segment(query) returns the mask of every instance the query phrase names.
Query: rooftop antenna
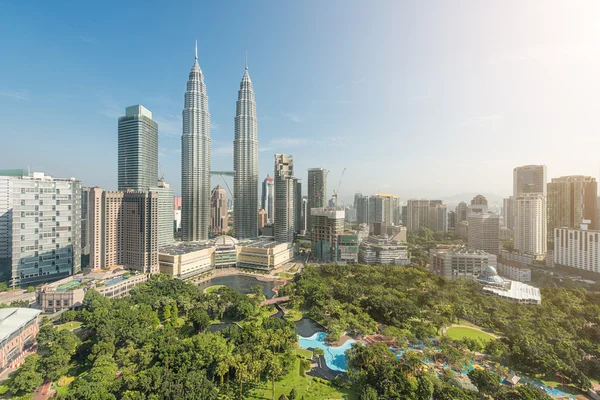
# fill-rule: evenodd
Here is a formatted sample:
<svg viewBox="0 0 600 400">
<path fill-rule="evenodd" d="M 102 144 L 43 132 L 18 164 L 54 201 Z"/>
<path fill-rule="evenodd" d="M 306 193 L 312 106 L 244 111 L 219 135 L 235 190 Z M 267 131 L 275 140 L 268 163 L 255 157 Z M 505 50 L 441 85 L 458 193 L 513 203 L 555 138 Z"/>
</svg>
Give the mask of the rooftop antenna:
<svg viewBox="0 0 600 400">
<path fill-rule="evenodd" d="M 198 58 L 198 51 L 197 44 L 197 40 L 196 38 L 195 45 L 195 59 L 197 62 Z"/>
<path fill-rule="evenodd" d="M 246 72 L 248 69 L 248 51 L 246 50 L 245 68 Z"/>
</svg>

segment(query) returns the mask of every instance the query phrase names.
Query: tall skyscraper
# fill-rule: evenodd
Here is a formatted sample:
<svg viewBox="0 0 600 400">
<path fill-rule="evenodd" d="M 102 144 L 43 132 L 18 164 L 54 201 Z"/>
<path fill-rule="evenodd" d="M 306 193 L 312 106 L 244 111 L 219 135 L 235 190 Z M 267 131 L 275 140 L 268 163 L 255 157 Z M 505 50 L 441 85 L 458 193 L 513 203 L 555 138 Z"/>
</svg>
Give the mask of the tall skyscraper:
<svg viewBox="0 0 600 400">
<path fill-rule="evenodd" d="M 275 154 L 274 182 L 275 196 L 275 202 L 274 213 L 275 217 L 274 228 L 274 236 L 276 241 L 281 242 L 292 242 L 294 237 L 294 225 L 295 221 L 294 214 L 294 189 L 293 162 L 293 156 L 286 154 Z"/>
<path fill-rule="evenodd" d="M 248 65 L 241 81 L 236 106 L 234 151 L 234 232 L 237 238 L 253 238 L 258 236 L 258 122 L 256 114 L 256 105 L 254 95 L 253 86 L 248 73 Z"/>
<path fill-rule="evenodd" d="M 547 249 L 547 225 L 546 212 L 547 214 L 546 196 L 539 194 L 525 194 L 514 197 L 514 246 L 515 250 L 533 255 L 538 259 L 543 259 Z"/>
<path fill-rule="evenodd" d="M 406 225 L 408 232 L 415 232 L 419 231 L 421 227 L 427 227 L 429 222 L 429 214 L 430 200 L 408 200 L 407 205 L 407 220 Z"/>
<path fill-rule="evenodd" d="M 513 196 L 516 196 L 524 194 L 541 194 L 545 196 L 547 195 L 547 189 L 546 185 L 547 179 L 547 170 L 545 165 L 528 165 L 514 168 L 513 173 Z"/>
<path fill-rule="evenodd" d="M 343 233 L 344 228 L 345 212 L 334 208 L 316 208 L 310 211 L 313 218 L 312 243 L 313 241 L 313 255 L 315 259 L 322 261 L 336 261 L 336 246 L 339 234 Z"/>
<path fill-rule="evenodd" d="M 0 172 L 0 233 L 0 278 L 4 281 L 8 280 L 11 286 L 33 285 L 46 281 L 57 280 L 74 274 L 81 271 L 81 209 L 82 203 L 81 182 L 75 179 L 60 179 L 36 172 L 29 174 L 7 176 Z"/>
<path fill-rule="evenodd" d="M 439 231 L 443 232 L 448 231 L 447 208 L 446 204 L 433 203 L 433 205 L 430 201 L 429 212 L 429 223 L 428 227 L 434 231 Z"/>
<path fill-rule="evenodd" d="M 354 206 L 356 210 L 357 216 L 357 225 L 364 223 L 368 224 L 372 221 L 369 220 L 369 196 L 364 196 L 360 193 L 356 193 L 354 199 Z"/>
<path fill-rule="evenodd" d="M 215 234 L 219 234 L 227 232 L 228 228 L 228 220 L 227 199 L 227 195 L 225 189 L 218 185 L 212 190 L 211 199 L 211 231 Z"/>
<path fill-rule="evenodd" d="M 504 226 L 509 229 L 513 231 L 514 221 L 514 198 L 515 197 L 511 196 L 503 199 L 503 210 Z"/>
<path fill-rule="evenodd" d="M 595 178 L 590 176 L 563 176 L 565 177 L 553 178 L 547 185 L 548 196 L 547 200 L 548 204 L 548 233 L 553 232 L 554 228 L 564 227 L 573 228 L 579 228 L 583 220 L 589 220 L 590 229 L 597 229 L 597 221 L 596 216 L 597 204 L 597 183 Z"/>
<path fill-rule="evenodd" d="M 82 187 L 81 192 L 81 239 L 82 255 L 90 255 L 89 242 L 89 197 L 90 189 L 87 187 Z"/>
<path fill-rule="evenodd" d="M 208 109 L 208 100 L 203 74 L 198 63 L 197 46 L 196 51 L 195 61 L 189 74 L 183 112 L 182 159 L 182 237 L 183 241 L 196 241 L 208 239 L 208 235 L 210 224 L 210 175 L 211 155 L 210 116 Z"/>
<path fill-rule="evenodd" d="M 158 193 L 158 247 L 160 248 L 171 245 L 175 242 L 174 235 L 174 224 L 173 226 L 174 216 L 173 211 L 174 193 L 167 182 L 161 179 L 156 187 L 150 188 L 150 190 Z"/>
<path fill-rule="evenodd" d="M 482 195 L 478 194 L 471 200 L 471 204 L 468 208 L 468 214 L 475 213 L 484 213 L 488 212 L 488 202 L 486 198 Z"/>
<path fill-rule="evenodd" d="M 461 201 L 457 206 L 456 209 L 456 223 L 457 225 L 461 223 L 462 221 L 466 221 L 468 216 L 468 207 L 466 203 Z"/>
<path fill-rule="evenodd" d="M 261 208 L 265 210 L 267 214 L 268 223 L 273 223 L 274 215 L 274 180 L 268 175 L 264 180 L 262 185 Z"/>
<path fill-rule="evenodd" d="M 299 178 L 294 178 L 294 214 L 295 218 L 294 227 L 295 232 L 298 233 L 302 230 L 302 186 L 301 182 Z"/>
<path fill-rule="evenodd" d="M 119 118 L 118 123 L 118 190 L 125 190 L 146 191 L 151 187 L 155 187 L 158 179 L 158 124 L 152 120 L 152 112 L 140 105 L 135 105 L 126 108 L 125 116 Z"/>
<path fill-rule="evenodd" d="M 308 173 L 307 187 L 308 195 L 308 206 L 307 208 L 308 214 L 307 218 L 308 226 L 307 230 L 311 231 L 312 227 L 311 214 L 311 208 L 318 208 L 327 207 L 328 202 L 327 195 L 327 180 L 328 170 L 324 168 L 309 168 Z"/>
</svg>

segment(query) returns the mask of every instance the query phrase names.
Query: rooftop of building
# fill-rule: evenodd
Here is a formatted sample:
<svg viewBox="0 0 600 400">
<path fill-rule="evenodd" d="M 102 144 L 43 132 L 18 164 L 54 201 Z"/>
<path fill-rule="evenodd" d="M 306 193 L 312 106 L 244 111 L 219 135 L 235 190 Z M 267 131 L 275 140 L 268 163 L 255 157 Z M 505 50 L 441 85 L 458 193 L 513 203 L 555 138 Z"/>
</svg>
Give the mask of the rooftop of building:
<svg viewBox="0 0 600 400">
<path fill-rule="evenodd" d="M 501 297 L 514 300 L 541 303 L 541 294 L 540 289 L 526 284 L 522 282 L 514 281 L 508 281 L 510 285 L 504 287 L 484 286 L 483 291 L 494 294 Z"/>
<path fill-rule="evenodd" d="M 499 276 L 496 269 L 492 266 L 487 266 L 483 272 L 477 277 L 477 282 L 484 284 L 488 284 L 494 286 L 504 286 L 507 282 L 503 278 Z"/>
<path fill-rule="evenodd" d="M 500 265 L 501 264 L 506 265 L 512 267 L 520 269 L 529 270 L 530 268 L 528 267 L 523 263 L 516 261 L 504 259 L 502 259 L 498 261 Z"/>
<path fill-rule="evenodd" d="M 488 253 L 482 250 L 470 250 L 465 246 L 455 246 L 441 245 L 431 250 L 437 253 L 438 252 L 448 253 L 452 254 L 461 255 L 489 255 Z"/>
<path fill-rule="evenodd" d="M 210 240 L 209 243 L 210 245 L 218 247 L 234 247 L 238 245 L 239 244 L 239 240 L 228 235 L 220 235 Z"/>
<path fill-rule="evenodd" d="M 0 309 L 0 342 L 3 342 L 11 336 L 17 331 L 32 321 L 42 312 L 41 310 L 26 308 L 14 308 L 6 308 Z"/>
<path fill-rule="evenodd" d="M 274 240 L 274 238 L 270 237 L 259 237 L 258 239 L 251 241 L 243 246 L 253 248 L 271 248 L 275 247 L 281 243 Z"/>
<path fill-rule="evenodd" d="M 209 248 L 214 246 L 207 243 L 197 242 L 179 242 L 177 243 L 163 247 L 159 250 L 159 254 L 165 254 L 174 256 L 187 254 Z"/>
</svg>

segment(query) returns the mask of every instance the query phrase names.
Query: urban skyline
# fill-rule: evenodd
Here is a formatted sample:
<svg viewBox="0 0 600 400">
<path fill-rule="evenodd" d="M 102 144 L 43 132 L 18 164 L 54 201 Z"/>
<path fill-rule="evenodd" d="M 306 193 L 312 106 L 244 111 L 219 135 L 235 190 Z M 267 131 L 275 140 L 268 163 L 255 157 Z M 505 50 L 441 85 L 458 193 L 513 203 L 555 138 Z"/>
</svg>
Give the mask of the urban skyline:
<svg viewBox="0 0 600 400">
<path fill-rule="evenodd" d="M 175 28 L 166 34 L 150 31 L 139 52 L 126 51 L 116 39 L 140 29 L 140 23 L 157 15 L 171 16 L 174 11 L 154 4 L 134 12 L 126 9 L 114 17 L 115 32 L 102 32 L 102 27 L 92 23 L 80 30 L 70 27 L 66 20 L 89 21 L 89 15 L 108 16 L 106 10 L 89 4 L 84 8 L 52 7 L 55 19 L 45 18 L 49 5 L 6 4 L 0 21 L 15 34 L 0 40 L 11 57 L 0 69 L 8 79 L 0 87 L 0 117 L 12 133 L 6 140 L 9 147 L 18 148 L 35 139 L 48 148 L 60 150 L 58 159 L 43 151 L 27 160 L 8 153 L 5 163 L 61 176 L 73 176 L 72 165 L 77 165 L 77 177 L 84 185 L 116 190 L 115 120 L 130 104 L 142 104 L 153 111 L 160 134 L 159 161 L 175 193 L 180 195 L 181 75 L 187 73 L 194 39 L 199 38 L 199 56 L 211 97 L 213 169 L 227 169 L 232 165 L 233 103 L 246 48 L 253 73 L 253 83 L 260 88 L 261 145 L 259 149 L 259 178 L 270 172 L 273 153 L 290 153 L 296 157 L 296 176 L 305 182 L 307 169 L 318 165 L 329 169 L 334 183 L 348 167 L 339 198 L 349 205 L 354 193 L 394 192 L 401 198 L 443 198 L 464 192 L 492 193 L 505 198 L 511 191 L 513 165 L 548 164 L 548 176 L 584 175 L 598 177 L 598 161 L 591 150 L 597 138 L 593 128 L 593 94 L 598 85 L 599 52 L 592 51 L 598 44 L 593 10 L 577 13 L 558 3 L 543 4 L 549 15 L 531 34 L 531 22 L 539 8 L 532 4 L 521 5 L 516 21 L 514 7 L 488 6 L 471 2 L 460 7 L 408 8 L 401 4 L 382 4 L 376 14 L 386 19 L 374 27 L 371 10 L 364 18 L 349 7 L 339 10 L 332 5 L 322 5 L 318 16 L 305 5 L 270 3 L 261 7 L 241 6 L 232 11 L 216 5 L 201 10 L 218 16 L 201 27 L 188 23 L 198 5 L 191 4 Z M 476 151 L 484 136 L 489 147 L 519 143 L 493 160 L 487 152 Z M 33 54 L 44 59 L 44 70 L 14 63 Z M 563 84 L 573 62 L 579 63 L 578 72 L 569 85 Z M 26 110 L 36 108 L 43 126 L 25 117 Z M 455 46 L 451 54 L 437 43 L 444 36 Z M 419 178 L 398 172 L 409 169 L 419 163 Z M 341 20 L 355 26 L 352 32 L 339 31 Z M 503 30 L 509 18 L 514 30 L 507 36 Z M 568 133 L 570 140 L 559 146 L 552 144 Z M 444 141 L 444 146 L 429 148 L 431 139 Z M 439 153 L 443 147 L 446 154 L 464 154 L 451 160 Z M 554 26 L 567 27 L 559 41 Z M 316 28 L 307 34 L 298 34 L 309 23 Z M 380 159 L 390 159 L 387 169 L 380 169 Z M 95 147 L 94 153 L 83 151 L 86 142 Z M 373 138 L 390 145 L 374 147 Z M 484 167 L 486 174 L 474 174 L 472 170 Z M 501 39 L 488 46 L 481 46 L 497 36 Z M 443 140 L 463 135 L 470 140 Z M 225 33 L 220 42 L 207 39 Z M 57 149 L 57 142 L 68 141 L 69 145 Z M 401 52 L 389 52 L 391 42 Z M 553 68 L 541 68 L 551 58 Z M 275 40 L 270 40 L 273 31 L 280 32 Z M 390 26 L 392 15 L 401 18 Z M 507 87 L 518 92 L 508 97 Z M 343 40 L 353 45 L 335 46 Z M 397 149 L 408 149 L 399 158 Z M 107 169 L 90 167 L 104 163 Z M 249 23 L 262 29 L 249 30 Z M 335 21 L 330 29 L 324 21 Z M 416 32 L 409 37 L 404 30 Z M 396 111 L 406 110 L 399 118 Z M 69 73 L 54 74 L 58 69 Z M 449 11 L 455 18 L 445 18 Z"/>
</svg>

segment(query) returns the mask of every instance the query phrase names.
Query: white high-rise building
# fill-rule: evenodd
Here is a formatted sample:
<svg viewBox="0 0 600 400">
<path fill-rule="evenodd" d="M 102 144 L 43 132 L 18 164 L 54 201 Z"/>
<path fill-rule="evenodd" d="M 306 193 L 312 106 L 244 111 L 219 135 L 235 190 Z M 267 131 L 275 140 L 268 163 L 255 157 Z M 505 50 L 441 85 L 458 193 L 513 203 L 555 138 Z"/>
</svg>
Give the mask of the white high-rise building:
<svg viewBox="0 0 600 400">
<path fill-rule="evenodd" d="M 274 180 L 268 175 L 265 179 L 262 184 L 261 208 L 265 210 L 267 214 L 267 219 L 268 223 L 273 223 L 274 219 Z"/>
<path fill-rule="evenodd" d="M 182 239 L 186 241 L 196 241 L 208 239 L 210 224 L 210 174 L 211 156 L 210 115 L 208 109 L 208 100 L 203 74 L 198 63 L 197 46 L 195 62 L 189 74 L 185 96 L 183 115 L 182 156 Z"/>
<path fill-rule="evenodd" d="M 42 282 L 60 279 L 81 271 L 81 208 L 82 198 L 80 181 L 73 178 L 60 179 L 36 172 L 26 175 L 24 170 L 22 175 L 7 176 L 0 172 L 0 237 L 0 252 L 1 280 L 8 280 L 11 286 L 35 285 Z"/>
<path fill-rule="evenodd" d="M 293 156 L 286 154 L 275 154 L 274 182 L 275 194 L 275 202 L 274 213 L 275 217 L 274 228 L 274 236 L 276 241 L 281 242 L 292 242 L 294 237 L 294 229 L 295 219 L 294 212 L 295 208 L 294 199 L 295 190 L 293 171 Z"/>
<path fill-rule="evenodd" d="M 600 273 L 600 231 L 596 230 L 588 230 L 588 224 L 592 221 L 584 220 L 579 229 L 569 228 L 555 228 L 553 233 L 554 237 L 554 250 L 553 254 L 554 260 L 554 264 L 558 264 L 591 272 Z"/>
<path fill-rule="evenodd" d="M 167 182 L 162 179 L 158 181 L 158 186 L 149 190 L 158 192 L 158 248 L 160 248 L 171 245 L 175 242 L 174 236 L 173 215 L 173 203 L 174 193 Z"/>
<path fill-rule="evenodd" d="M 248 73 L 248 65 L 241 81 L 236 106 L 234 151 L 234 232 L 237 238 L 253 238 L 258 236 L 258 122 L 256 114 L 256 105 L 254 95 L 253 86 Z"/>
<path fill-rule="evenodd" d="M 511 196 L 503 199 L 503 210 L 504 226 L 512 231 L 514 222 L 514 198 L 515 197 Z"/>
<path fill-rule="evenodd" d="M 308 211 L 307 222 L 307 230 L 312 231 L 312 225 L 311 210 L 314 208 L 318 208 L 327 207 L 327 182 L 328 170 L 324 168 L 310 168 L 308 171 L 307 187 L 308 197 L 307 213 Z"/>
<path fill-rule="evenodd" d="M 536 259 L 543 259 L 547 249 L 547 224 L 546 216 L 547 212 L 546 205 L 546 197 L 541 194 L 525 194 L 514 197 L 514 249 L 523 253 L 528 253 L 534 255 Z"/>
<path fill-rule="evenodd" d="M 513 173 L 513 196 L 516 196 L 524 194 L 540 194 L 546 197 L 547 193 L 547 169 L 545 165 L 527 165 L 514 168 Z"/>
</svg>

